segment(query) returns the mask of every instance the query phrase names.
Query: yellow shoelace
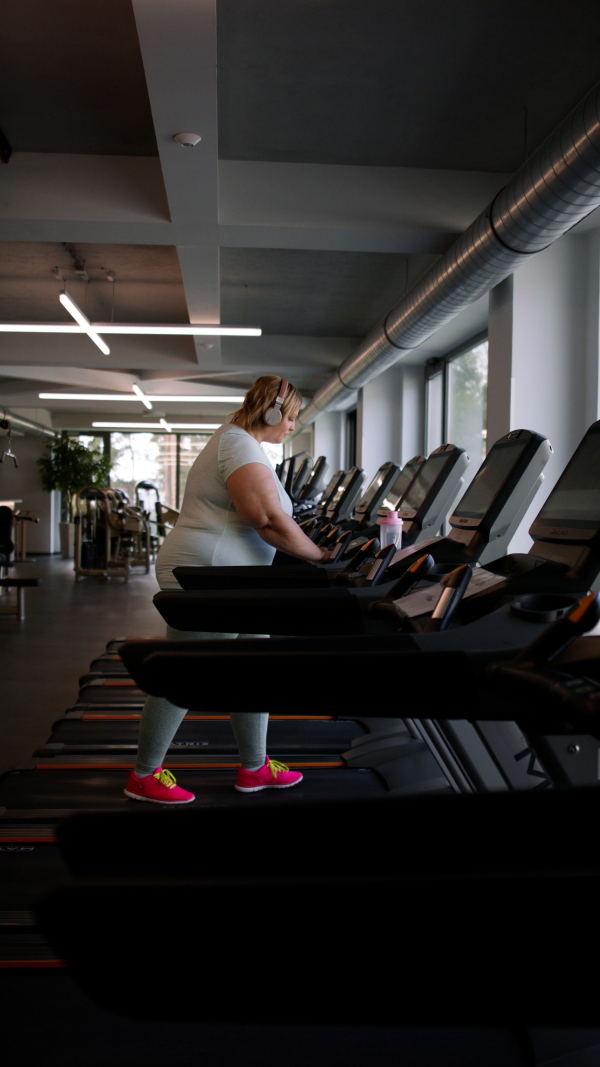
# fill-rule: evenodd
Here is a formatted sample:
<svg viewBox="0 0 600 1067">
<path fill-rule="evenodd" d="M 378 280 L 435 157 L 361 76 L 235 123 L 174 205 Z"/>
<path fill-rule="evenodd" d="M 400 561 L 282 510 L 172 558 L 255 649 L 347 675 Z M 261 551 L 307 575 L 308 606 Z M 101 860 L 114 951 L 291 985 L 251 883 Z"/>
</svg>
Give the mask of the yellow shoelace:
<svg viewBox="0 0 600 1067">
<path fill-rule="evenodd" d="M 172 773 L 167 769 L 163 769 L 162 771 L 153 775 L 158 781 L 161 784 L 168 788 L 173 788 L 176 784 L 176 780 Z"/>
<path fill-rule="evenodd" d="M 286 772 L 290 769 L 282 763 L 272 760 L 270 760 L 268 766 L 271 773 L 274 778 L 276 778 L 277 774 L 282 772 Z"/>
</svg>

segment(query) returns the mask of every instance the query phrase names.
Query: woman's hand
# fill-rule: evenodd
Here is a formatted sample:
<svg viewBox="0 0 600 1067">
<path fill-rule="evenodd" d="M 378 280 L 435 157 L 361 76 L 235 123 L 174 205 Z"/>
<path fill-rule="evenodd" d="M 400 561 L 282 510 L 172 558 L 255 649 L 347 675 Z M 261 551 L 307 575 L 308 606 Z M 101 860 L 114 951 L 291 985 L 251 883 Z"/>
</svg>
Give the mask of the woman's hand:
<svg viewBox="0 0 600 1067">
<path fill-rule="evenodd" d="M 242 520 L 254 529 L 264 541 L 279 550 L 295 557 L 319 564 L 324 558 L 324 550 L 315 545 L 303 532 L 293 519 L 281 509 L 274 473 L 263 463 L 248 463 L 237 469 L 227 480 L 226 485 L 235 509 Z"/>
</svg>

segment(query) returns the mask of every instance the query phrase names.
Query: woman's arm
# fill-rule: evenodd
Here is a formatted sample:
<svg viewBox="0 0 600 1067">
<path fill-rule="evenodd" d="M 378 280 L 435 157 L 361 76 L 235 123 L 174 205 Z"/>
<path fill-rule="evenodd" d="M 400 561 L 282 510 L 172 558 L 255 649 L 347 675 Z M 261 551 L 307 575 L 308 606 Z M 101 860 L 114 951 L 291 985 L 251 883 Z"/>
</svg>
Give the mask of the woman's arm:
<svg viewBox="0 0 600 1067">
<path fill-rule="evenodd" d="M 226 484 L 234 506 L 241 519 L 254 529 L 266 543 L 285 553 L 304 560 L 317 563 L 327 558 L 328 553 L 314 544 L 303 532 L 294 520 L 283 511 L 280 505 L 273 472 L 262 463 L 248 463 L 239 468 L 227 479 Z"/>
</svg>

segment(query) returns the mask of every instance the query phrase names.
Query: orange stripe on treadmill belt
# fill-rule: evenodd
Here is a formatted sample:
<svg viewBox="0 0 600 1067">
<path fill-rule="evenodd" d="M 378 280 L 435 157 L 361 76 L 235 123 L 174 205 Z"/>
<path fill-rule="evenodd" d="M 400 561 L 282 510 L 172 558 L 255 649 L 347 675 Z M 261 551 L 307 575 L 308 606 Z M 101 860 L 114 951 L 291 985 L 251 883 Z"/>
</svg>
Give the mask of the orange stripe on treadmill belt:
<svg viewBox="0 0 600 1067">
<path fill-rule="evenodd" d="M 41 771 L 87 771 L 91 774 L 98 772 L 118 770 L 123 771 L 132 769 L 135 765 L 135 761 L 116 764 L 108 763 L 91 765 L 87 763 L 77 764 L 61 764 L 52 760 L 52 765 L 35 765 L 35 769 Z M 211 763 L 193 762 L 183 764 L 165 761 L 162 766 L 169 767 L 184 775 L 187 771 L 196 770 L 238 769 L 242 765 L 238 762 Z M 288 761 L 287 766 L 292 767 L 336 768 L 345 766 L 343 761 L 329 762 L 318 762 Z"/>
<path fill-rule="evenodd" d="M 4 837 L 0 835 L 0 844 L 57 844 L 58 838 L 53 836 L 49 837 L 36 837 L 20 836 Z"/>
<path fill-rule="evenodd" d="M 0 969 L 15 969 L 34 968 L 38 969 L 43 968 L 67 968 L 66 962 L 62 960 L 31 960 L 29 961 L 0 961 Z"/>
<path fill-rule="evenodd" d="M 123 714 L 117 715 L 85 714 L 81 716 L 81 721 L 139 721 L 141 715 L 137 714 L 127 715 Z M 319 716 L 295 715 L 282 716 L 270 715 L 271 721 L 334 721 L 334 716 Z M 184 721 L 230 721 L 230 715 L 213 715 L 208 714 L 189 714 L 184 717 Z"/>
</svg>

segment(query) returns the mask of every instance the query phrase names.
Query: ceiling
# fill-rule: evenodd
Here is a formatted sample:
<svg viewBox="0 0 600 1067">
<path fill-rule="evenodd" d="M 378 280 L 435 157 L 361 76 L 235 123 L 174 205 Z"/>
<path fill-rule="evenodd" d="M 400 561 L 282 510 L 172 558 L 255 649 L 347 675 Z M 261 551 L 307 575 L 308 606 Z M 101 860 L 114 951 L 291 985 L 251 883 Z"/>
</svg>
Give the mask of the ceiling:
<svg viewBox="0 0 600 1067">
<path fill-rule="evenodd" d="M 261 338 L 110 337 L 111 354 L 104 357 L 86 336 L 1 334 L 0 402 L 11 409 L 48 410 L 56 427 L 87 428 L 95 415 L 142 416 L 141 402 L 39 401 L 40 390 L 130 393 L 133 382 L 149 393 L 239 393 L 264 371 L 280 372 L 310 396 L 487 204 L 508 178 L 600 77 L 600 8 L 595 0 L 518 0 L 368 0 L 101 0 L 20 1 L 4 10 L 0 31 L 0 127 L 14 150 L 8 164 L 0 167 L 0 321 L 60 322 L 66 317 L 57 296 L 64 285 L 93 321 L 259 325 Z M 485 326 L 485 300 L 408 358 L 417 361 L 457 343 Z M 160 404 L 171 415 L 223 415 L 228 404 Z M 194 149 L 181 148 L 172 138 L 180 131 L 196 131 L 203 139 Z"/>
</svg>

